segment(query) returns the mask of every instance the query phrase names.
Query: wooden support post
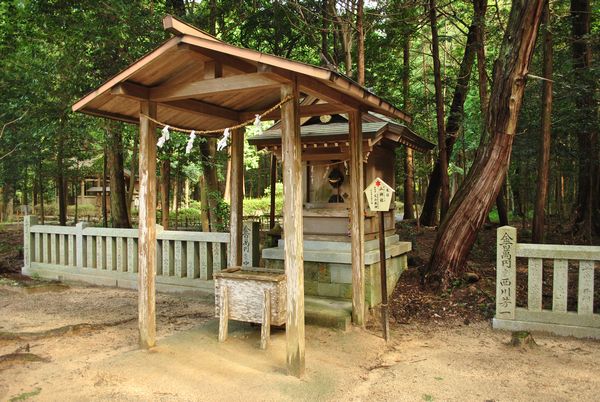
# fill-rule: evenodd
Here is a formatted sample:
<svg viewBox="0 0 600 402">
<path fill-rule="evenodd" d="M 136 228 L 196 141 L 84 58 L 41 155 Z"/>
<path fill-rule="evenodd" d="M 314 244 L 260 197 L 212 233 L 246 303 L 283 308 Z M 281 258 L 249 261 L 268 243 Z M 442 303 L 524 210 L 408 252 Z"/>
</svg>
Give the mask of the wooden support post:
<svg viewBox="0 0 600 402">
<path fill-rule="evenodd" d="M 150 348 L 155 345 L 156 327 L 155 304 L 156 247 L 156 125 L 143 115 L 156 119 L 157 103 L 141 101 L 140 106 L 140 131 L 139 154 L 139 219 L 138 252 L 138 289 L 139 339 L 141 348 Z"/>
<path fill-rule="evenodd" d="M 269 228 L 273 229 L 275 225 L 275 210 L 276 190 L 277 168 L 277 159 L 274 153 L 271 155 L 270 178 L 270 192 L 271 190 L 270 199 L 270 207 L 269 224 Z"/>
<path fill-rule="evenodd" d="M 293 96 L 292 100 L 285 103 L 281 106 L 282 120 L 282 164 L 284 195 L 283 218 L 284 256 L 287 290 L 286 342 L 287 346 L 287 367 L 289 373 L 298 377 L 303 375 L 305 367 L 304 285 L 302 199 L 301 143 L 300 134 L 300 125 L 298 111 L 298 90 L 297 83 L 295 79 L 291 85 L 283 85 L 281 91 L 281 97 Z"/>
<path fill-rule="evenodd" d="M 224 285 L 221 290 L 220 298 L 219 323 L 219 334 L 218 339 L 220 343 L 226 341 L 228 333 L 229 307 L 228 287 Z"/>
<path fill-rule="evenodd" d="M 263 316 L 261 330 L 261 338 L 260 349 L 266 349 L 270 340 L 271 311 L 271 294 L 270 290 L 264 290 L 263 305 Z"/>
<path fill-rule="evenodd" d="M 244 133 L 242 129 L 232 131 L 231 138 L 231 179 L 230 189 L 231 193 L 230 224 L 230 234 L 231 238 L 230 245 L 230 253 L 229 266 L 240 266 L 242 262 L 242 230 L 243 208 L 243 169 Z"/>
<path fill-rule="evenodd" d="M 365 296 L 364 251 L 364 199 L 363 194 L 364 186 L 363 163 L 362 140 L 362 116 L 360 110 L 349 111 L 350 151 L 350 175 L 351 197 L 351 238 L 352 260 L 352 319 L 354 324 L 360 326 L 364 326 L 365 322 Z"/>
<path fill-rule="evenodd" d="M 381 291 L 382 299 L 382 308 L 381 313 L 383 332 L 383 336 L 386 341 L 390 341 L 389 319 L 388 296 L 387 275 L 386 260 L 385 237 L 385 228 L 384 211 L 379 211 L 379 243 L 380 265 Z"/>
</svg>

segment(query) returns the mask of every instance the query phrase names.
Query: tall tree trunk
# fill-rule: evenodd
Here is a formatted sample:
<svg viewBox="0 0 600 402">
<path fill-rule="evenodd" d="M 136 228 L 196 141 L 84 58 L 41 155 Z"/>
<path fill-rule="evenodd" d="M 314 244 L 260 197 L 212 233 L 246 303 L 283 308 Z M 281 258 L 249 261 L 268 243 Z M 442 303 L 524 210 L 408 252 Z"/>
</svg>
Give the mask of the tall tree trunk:
<svg viewBox="0 0 600 402">
<path fill-rule="evenodd" d="M 405 174 L 404 181 L 404 219 L 415 219 L 414 208 L 414 167 L 413 152 L 411 148 L 407 147 L 404 162 L 404 170 Z M 402 77 L 403 87 L 403 107 L 405 112 L 410 113 L 410 39 L 408 35 L 405 38 L 403 46 L 403 72 Z"/>
<path fill-rule="evenodd" d="M 161 161 L 160 174 L 161 172 L 160 181 L 161 210 L 161 224 L 166 231 L 169 227 L 170 195 L 170 162 L 169 158 Z"/>
<path fill-rule="evenodd" d="M 59 225 L 65 226 L 67 221 L 67 205 L 66 182 L 64 160 L 64 134 L 61 126 L 59 137 L 57 159 L 57 185 L 58 195 L 59 217 Z"/>
<path fill-rule="evenodd" d="M 123 160 L 123 150 L 122 133 L 118 126 L 113 123 L 108 123 L 106 127 L 108 147 L 107 148 L 107 161 L 109 169 L 110 191 L 110 207 L 112 226 L 116 228 L 131 228 L 128 211 L 125 184 Z"/>
<path fill-rule="evenodd" d="M 513 0 L 507 28 L 494 69 L 494 77 L 486 126 L 490 135 L 490 141 L 482 146 L 465 181 L 455 197 L 446 217 L 442 222 L 435 241 L 430 261 L 427 268 L 426 277 L 430 284 L 436 283 L 446 287 L 463 272 L 467 257 L 490 208 L 495 200 L 506 175 L 529 66 L 535 43 L 543 7 L 544 0 Z"/>
<path fill-rule="evenodd" d="M 210 220 L 209 213 L 210 209 L 209 204 L 208 189 L 207 181 L 205 175 L 200 176 L 200 184 L 199 182 L 200 187 L 201 207 L 201 223 L 202 231 L 206 232 L 210 232 Z"/>
<path fill-rule="evenodd" d="M 553 44 L 552 33 L 550 27 L 550 14 L 549 1 L 547 0 L 544 9 L 543 19 L 542 22 L 544 26 L 543 53 L 543 77 L 547 79 L 543 81 L 541 126 L 541 130 L 538 159 L 538 173 L 536 195 L 532 226 L 532 243 L 542 243 L 544 240 L 544 233 L 545 207 L 548 194 L 549 172 L 550 145 L 551 141 L 551 124 L 552 104 L 553 98 L 552 94 L 553 58 Z"/>
<path fill-rule="evenodd" d="M 41 224 L 44 225 L 45 223 L 45 217 L 44 198 L 44 194 L 43 173 L 41 159 L 38 163 L 38 184 L 39 188 L 40 206 L 40 212 Z"/>
<path fill-rule="evenodd" d="M 448 156 L 445 144 L 446 138 L 444 122 L 444 106 L 443 91 L 441 77 L 441 69 L 439 53 L 439 41 L 437 27 L 437 17 L 436 4 L 435 0 L 429 0 L 429 15 L 431 28 L 432 44 L 432 50 L 434 73 L 435 98 L 436 102 L 436 115 L 438 146 L 438 158 L 440 169 L 439 169 L 441 193 L 440 214 L 440 219 L 443 219 L 449 207 L 449 189 L 448 166 Z"/>
<path fill-rule="evenodd" d="M 509 224 L 507 208 L 506 201 L 506 180 L 503 181 L 501 188 L 496 199 L 496 204 L 499 220 L 500 226 L 504 226 Z"/>
<path fill-rule="evenodd" d="M 365 44 L 364 21 L 364 0 L 357 0 L 357 14 L 356 18 L 357 40 L 357 81 L 360 85 L 365 86 Z"/>
<path fill-rule="evenodd" d="M 138 142 L 139 140 L 137 135 L 134 135 L 134 144 L 131 157 L 130 173 L 129 186 L 127 196 L 127 208 L 129 220 L 130 224 L 132 221 L 131 214 L 132 210 L 133 198 L 135 191 L 136 176 L 137 172 L 138 160 Z"/>
<path fill-rule="evenodd" d="M 329 27 L 330 23 L 329 22 L 328 12 L 329 8 L 329 0 L 322 0 L 321 5 L 321 29 L 320 33 L 321 41 L 321 64 L 325 66 L 335 63 L 334 59 L 330 56 L 329 51 L 328 37 Z"/>
<path fill-rule="evenodd" d="M 479 96 L 480 100 L 480 108 L 483 125 L 485 125 L 487 111 L 488 109 L 488 97 L 486 65 L 485 46 L 485 16 L 487 9 L 487 0 L 474 0 L 474 10 L 475 16 L 474 20 L 477 55 L 478 83 Z"/>
<path fill-rule="evenodd" d="M 595 83 L 591 75 L 592 55 L 589 39 L 591 24 L 591 9 L 589 0 L 571 0 L 572 36 L 572 52 L 575 81 L 577 85 L 577 90 L 575 96 L 575 104 L 581 117 L 577 135 L 579 152 L 578 190 L 576 214 L 577 229 L 586 241 L 590 242 L 592 237 L 592 224 L 594 216 L 594 196 L 599 191 L 593 187 L 596 182 L 595 176 L 598 165 L 596 160 L 597 154 L 598 131 L 595 104 Z M 600 217 L 596 216 L 598 221 L 600 222 Z M 598 223 L 598 228 L 600 232 L 600 223 Z"/>
<path fill-rule="evenodd" d="M 476 43 L 475 26 L 476 15 L 469 29 L 464 53 L 460 66 L 455 89 L 446 125 L 446 137 L 445 144 L 447 157 L 451 157 L 453 147 L 458 137 L 458 132 L 462 124 L 464 113 L 464 105 L 467 94 L 476 51 L 475 47 Z M 441 172 L 439 158 L 435 164 L 432 172 L 425 196 L 423 208 L 420 218 L 420 223 L 425 226 L 434 226 L 436 221 L 436 208 L 441 186 Z"/>
<path fill-rule="evenodd" d="M 207 208 L 207 222 L 209 222 L 209 228 L 202 230 L 210 231 L 210 226 L 217 227 L 222 224 L 222 218 L 215 212 L 217 211 L 220 198 L 217 175 L 216 162 L 216 139 L 212 138 L 207 138 L 207 141 L 200 143 L 200 149 L 202 160 L 203 176 L 201 181 L 201 185 L 207 195 L 201 194 L 202 209 Z M 203 204 L 205 199 L 207 204 Z"/>
<path fill-rule="evenodd" d="M 217 8 L 217 0 L 210 0 L 209 3 L 209 33 L 214 36 L 216 36 L 217 16 L 218 9 Z"/>
<path fill-rule="evenodd" d="M 106 136 L 105 140 L 103 156 L 103 170 L 101 183 L 102 189 L 102 200 L 101 200 L 103 220 L 103 227 L 108 227 L 108 214 L 107 207 L 106 198 L 107 192 L 106 194 L 107 183 L 106 179 L 107 173 L 107 153 Z"/>
</svg>

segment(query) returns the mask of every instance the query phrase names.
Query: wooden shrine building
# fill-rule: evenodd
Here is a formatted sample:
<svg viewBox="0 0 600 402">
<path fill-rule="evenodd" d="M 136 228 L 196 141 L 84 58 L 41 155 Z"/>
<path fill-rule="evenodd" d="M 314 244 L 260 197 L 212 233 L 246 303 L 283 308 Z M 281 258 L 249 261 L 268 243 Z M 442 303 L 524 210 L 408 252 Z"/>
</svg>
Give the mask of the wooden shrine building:
<svg viewBox="0 0 600 402">
<path fill-rule="evenodd" d="M 301 139 L 303 224 L 305 284 L 305 295 L 320 298 L 348 299 L 352 298 L 351 287 L 351 215 L 349 211 L 353 195 L 349 170 L 350 153 L 348 116 L 341 114 L 307 117 L 301 120 Z M 395 189 L 396 165 L 396 148 L 402 145 L 419 152 L 426 152 L 435 146 L 416 134 L 402 123 L 373 112 L 362 113 L 362 141 L 363 183 L 370 183 L 378 177 Z M 365 203 L 363 240 L 364 258 L 365 295 L 367 307 L 372 307 L 381 303 L 380 256 L 378 249 L 379 213 L 370 210 Z M 411 249 L 411 242 L 401 242 L 395 231 L 395 203 L 392 203 L 392 209 L 384 214 L 388 295 L 392 292 L 400 275 L 407 265 L 407 254 Z M 267 150 L 281 160 L 282 134 L 279 123 L 260 135 L 249 138 L 249 143 L 261 150 Z M 266 267 L 272 269 L 282 269 L 285 252 L 284 244 L 280 241 L 277 246 L 262 249 L 262 258 Z M 316 100 L 309 98 L 302 101 L 305 105 Z"/>
<path fill-rule="evenodd" d="M 341 74 L 325 69 L 225 43 L 168 15 L 163 21 L 164 28 L 173 34 L 171 38 L 105 82 L 73 105 L 75 111 L 139 125 L 140 134 L 139 163 L 139 206 L 138 277 L 140 346 L 147 348 L 155 346 L 156 323 L 155 304 L 156 236 L 156 193 L 157 125 L 199 130 L 224 129 L 246 121 L 280 103 L 280 107 L 263 119 L 281 119 L 281 149 L 284 192 L 283 233 L 285 252 L 284 261 L 287 291 L 286 335 L 288 372 L 301 376 L 305 366 L 304 314 L 304 269 L 302 199 L 302 148 L 300 136 L 300 119 L 306 117 L 347 113 L 349 126 L 348 151 L 349 181 L 352 255 L 352 290 L 353 322 L 363 327 L 365 314 L 364 277 L 364 201 L 362 113 L 373 112 L 409 123 L 412 119 L 402 111 Z M 241 265 L 243 130 L 234 130 L 231 137 L 231 216 L 229 265 Z M 300 105 L 307 95 L 320 99 L 320 104 Z"/>
</svg>

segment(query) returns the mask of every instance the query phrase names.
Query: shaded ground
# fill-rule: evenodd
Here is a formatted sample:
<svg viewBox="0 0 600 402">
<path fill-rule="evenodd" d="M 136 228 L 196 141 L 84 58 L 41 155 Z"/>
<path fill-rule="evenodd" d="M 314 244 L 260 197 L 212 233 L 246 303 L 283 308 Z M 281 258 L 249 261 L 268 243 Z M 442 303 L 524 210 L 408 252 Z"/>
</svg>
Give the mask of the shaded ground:
<svg viewBox="0 0 600 402">
<path fill-rule="evenodd" d="M 468 325 L 449 321 L 428 324 L 392 325 L 392 341 L 386 345 L 377 333 L 353 329 L 345 333 L 309 326 L 306 333 L 307 374 L 301 380 L 285 375 L 285 332 L 273 329 L 272 343 L 266 351 L 259 350 L 260 328 L 252 325 L 230 323 L 230 338 L 223 345 L 217 342 L 217 321 L 209 318 L 214 310 L 210 299 L 196 300 L 162 295 L 158 296 L 158 346 L 149 352 L 137 349 L 137 328 L 135 319 L 137 295 L 133 290 L 79 287 L 38 289 L 37 293 L 26 293 L 9 285 L 1 285 L 0 292 L 0 400 L 97 400 L 142 401 L 220 400 L 235 401 L 273 400 L 311 400 L 468 401 L 511 400 L 534 401 L 595 401 L 600 383 L 600 342 L 536 335 L 537 347 L 525 349 L 509 346 L 510 334 L 491 330 L 487 321 Z M 88 322 L 88 327 L 58 334 L 47 330 Z"/>
<path fill-rule="evenodd" d="M 307 372 L 302 381 L 285 375 L 285 333 L 274 328 L 272 344 L 266 352 L 258 349 L 260 331 L 258 327 L 231 324 L 230 340 L 219 345 L 212 297 L 202 298 L 159 294 L 157 298 L 158 347 L 149 352 L 137 350 L 137 295 L 135 291 L 44 282 L 19 276 L 21 235 L 19 226 L 0 228 L 0 400 L 161 400 L 282 400 L 499 401 L 503 400 L 544 401 L 595 401 L 600 384 L 600 342 L 536 335 L 537 348 L 509 347 L 510 334 L 491 330 L 488 318 L 493 314 L 495 229 L 484 230 L 478 240 L 468 268 L 478 278 L 471 283 L 467 280 L 460 281 L 448 292 L 440 295 L 421 290 L 416 267 L 426 262 L 435 234 L 431 229 L 416 230 L 408 225 L 401 229 L 403 239 L 412 239 L 416 249 L 411 258 L 413 267 L 402 277 L 392 300 L 392 341 L 386 345 L 380 338 L 377 322 L 366 331 L 353 329 L 345 333 L 307 326 Z M 520 288 L 519 295 L 521 303 L 527 289 Z"/>
</svg>

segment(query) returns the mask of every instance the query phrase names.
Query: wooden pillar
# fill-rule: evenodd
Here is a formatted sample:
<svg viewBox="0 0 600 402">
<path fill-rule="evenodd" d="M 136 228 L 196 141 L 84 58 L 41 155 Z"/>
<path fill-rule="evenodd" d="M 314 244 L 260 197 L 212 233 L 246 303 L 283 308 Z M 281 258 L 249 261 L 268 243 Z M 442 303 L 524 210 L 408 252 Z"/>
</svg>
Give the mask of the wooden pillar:
<svg viewBox="0 0 600 402">
<path fill-rule="evenodd" d="M 303 235 L 302 206 L 302 184 L 300 127 L 298 108 L 298 91 L 296 80 L 291 85 L 282 85 L 281 94 L 282 98 L 292 95 L 294 100 L 284 103 L 281 108 L 282 124 L 282 166 L 284 195 L 283 214 L 284 260 L 287 288 L 287 311 L 286 322 L 287 366 L 289 374 L 299 377 L 303 375 L 305 367 L 305 341 L 304 308 Z"/>
<path fill-rule="evenodd" d="M 143 115 L 156 118 L 156 103 L 152 102 L 142 101 L 140 105 L 139 179 L 139 220 L 138 255 L 138 302 L 140 346 L 144 348 L 152 348 L 155 344 L 156 328 L 155 305 L 156 246 L 156 125 Z"/>
<path fill-rule="evenodd" d="M 275 225 L 275 214 L 276 192 L 277 166 L 277 160 L 274 152 L 271 156 L 270 177 L 270 213 L 269 228 L 273 229 Z"/>
<path fill-rule="evenodd" d="M 362 118 L 360 110 L 349 112 L 350 160 L 351 211 L 351 238 L 352 260 L 352 320 L 355 325 L 364 326 L 365 322 L 365 289 L 364 266 L 364 199 L 363 194 L 364 186 L 363 163 L 362 140 Z"/>
<path fill-rule="evenodd" d="M 243 129 L 233 130 L 231 137 L 231 164 L 230 189 L 231 193 L 230 208 L 230 255 L 229 266 L 241 266 L 242 260 L 242 230 L 243 208 L 243 171 L 244 133 Z"/>
</svg>

